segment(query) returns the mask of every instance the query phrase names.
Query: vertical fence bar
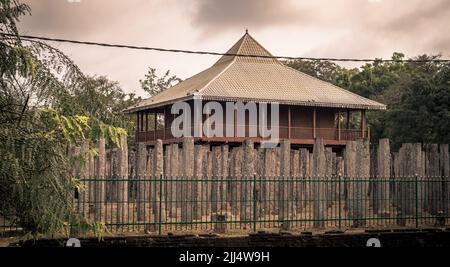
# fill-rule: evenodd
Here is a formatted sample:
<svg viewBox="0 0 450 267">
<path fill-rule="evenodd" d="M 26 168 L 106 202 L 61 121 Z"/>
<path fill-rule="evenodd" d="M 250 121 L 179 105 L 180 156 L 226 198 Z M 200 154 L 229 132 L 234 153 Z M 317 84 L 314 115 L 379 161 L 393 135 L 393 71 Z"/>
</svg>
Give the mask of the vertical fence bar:
<svg viewBox="0 0 450 267">
<path fill-rule="evenodd" d="M 253 177 L 253 231 L 256 232 L 256 228 L 257 214 L 257 198 L 256 181 L 256 174 L 254 174 Z"/>
<path fill-rule="evenodd" d="M 342 198 L 341 191 L 341 176 L 339 173 L 338 178 L 338 213 L 339 219 L 338 223 L 339 225 L 339 229 L 343 228 L 342 227 L 342 214 L 341 208 L 342 210 L 341 203 L 341 196 Z"/>
<path fill-rule="evenodd" d="M 418 187 L 419 189 L 418 182 L 418 174 L 416 174 L 415 177 L 415 222 L 416 228 L 419 228 L 419 213 L 418 215 L 419 209 L 419 201 L 418 196 L 419 198 L 418 191 Z"/>
<path fill-rule="evenodd" d="M 162 181 L 163 177 L 161 173 L 160 175 L 159 186 L 159 208 L 158 213 L 159 211 L 158 226 L 158 231 L 159 235 L 161 235 L 162 221 L 161 217 L 162 215 L 162 190 L 163 192 L 162 185 Z"/>
</svg>

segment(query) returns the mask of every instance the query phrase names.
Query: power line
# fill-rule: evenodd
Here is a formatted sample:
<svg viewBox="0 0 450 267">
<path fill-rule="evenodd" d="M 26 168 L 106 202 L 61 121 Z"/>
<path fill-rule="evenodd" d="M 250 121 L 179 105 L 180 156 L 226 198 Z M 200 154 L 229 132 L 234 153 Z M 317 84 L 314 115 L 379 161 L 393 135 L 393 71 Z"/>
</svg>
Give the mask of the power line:
<svg viewBox="0 0 450 267">
<path fill-rule="evenodd" d="M 304 57 L 276 56 L 270 56 L 245 54 L 222 53 L 206 51 L 199 51 L 176 49 L 171 49 L 154 47 L 150 47 L 118 44 L 104 43 L 85 41 L 81 41 L 65 39 L 45 37 L 26 35 L 19 35 L 20 38 L 25 41 L 30 41 L 37 40 L 55 42 L 97 46 L 113 48 L 121 48 L 137 50 L 141 50 L 165 52 L 177 53 L 194 54 L 206 55 L 223 56 L 231 56 L 253 58 L 262 58 L 292 60 L 324 61 L 343 62 L 400 62 L 421 63 L 432 62 L 443 63 L 450 62 L 450 59 L 431 59 L 425 60 L 417 59 L 419 60 L 409 59 L 404 60 L 382 59 L 367 59 L 345 58 L 326 58 Z M 6 37 L 17 37 L 17 35 L 0 32 L 0 34 Z"/>
</svg>

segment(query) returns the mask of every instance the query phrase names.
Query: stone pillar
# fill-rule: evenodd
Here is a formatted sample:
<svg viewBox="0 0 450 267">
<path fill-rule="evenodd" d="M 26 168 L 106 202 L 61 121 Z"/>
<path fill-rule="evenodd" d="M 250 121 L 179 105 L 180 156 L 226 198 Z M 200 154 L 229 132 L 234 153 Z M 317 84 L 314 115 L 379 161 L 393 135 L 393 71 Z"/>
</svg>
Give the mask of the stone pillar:
<svg viewBox="0 0 450 267">
<path fill-rule="evenodd" d="M 89 162 L 89 158 L 90 140 L 83 140 L 81 145 L 80 154 L 82 161 L 80 168 L 80 174 L 79 172 L 80 180 L 81 184 L 82 182 L 83 188 L 79 191 L 78 200 L 78 213 L 82 215 L 85 219 L 89 219 Z"/>
<path fill-rule="evenodd" d="M 236 147 L 232 149 L 231 155 L 230 170 L 231 174 L 230 189 L 231 200 L 230 201 L 232 213 L 236 215 L 239 214 L 240 210 L 241 187 L 242 183 L 241 181 L 242 177 L 242 161 L 243 151 L 242 147 Z"/>
<path fill-rule="evenodd" d="M 425 154 L 422 150 L 422 143 L 416 143 L 412 145 L 413 154 L 412 161 L 413 167 L 412 180 L 416 181 L 417 177 L 417 193 L 416 190 L 416 182 L 414 182 L 414 186 L 413 193 L 414 191 L 413 201 L 415 202 L 417 197 L 418 206 L 413 208 L 416 209 L 419 214 L 422 212 L 424 206 L 423 201 L 423 197 L 425 189 L 421 181 L 425 175 L 425 157 L 424 159 Z"/>
<path fill-rule="evenodd" d="M 429 204 L 425 201 L 422 204 L 422 201 L 427 199 L 427 184 L 421 179 L 417 186 L 419 191 L 416 191 L 416 187 L 415 176 L 418 175 L 421 177 L 423 173 L 422 164 L 422 159 L 421 144 L 416 144 L 406 143 L 408 144 L 403 144 L 398 153 L 398 158 L 394 160 L 396 165 L 393 169 L 398 169 L 398 180 L 396 175 L 397 193 L 396 198 L 399 212 L 398 217 L 399 217 L 398 221 L 400 225 L 404 225 L 405 221 L 402 217 L 414 215 L 416 210 L 416 198 L 418 197 L 419 205 L 417 208 L 425 208 Z"/>
<path fill-rule="evenodd" d="M 356 141 L 347 141 L 344 156 L 344 178 L 342 179 L 344 182 L 343 187 L 345 198 L 344 204 L 344 209 L 350 213 L 351 213 L 350 206 L 350 202 L 353 197 L 352 192 L 353 194 L 353 184 L 352 180 L 354 180 L 356 176 L 356 171 L 355 167 L 356 159 Z"/>
<path fill-rule="evenodd" d="M 345 186 L 343 181 L 343 177 L 345 172 L 344 164 L 344 160 L 343 157 L 336 157 L 336 176 L 338 180 L 337 184 L 336 182 L 337 190 L 337 198 L 342 199 L 340 200 L 345 199 L 345 189 L 344 191 Z"/>
<path fill-rule="evenodd" d="M 155 143 L 153 161 L 154 159 L 153 166 L 153 175 L 159 182 L 155 180 L 154 188 L 153 193 L 154 191 L 152 204 L 154 205 L 152 209 L 154 212 L 154 219 L 155 227 L 158 227 L 159 222 L 165 222 L 166 220 L 164 188 L 163 177 L 162 178 L 163 172 L 164 162 L 163 149 L 163 145 L 162 140 L 158 139 Z"/>
<path fill-rule="evenodd" d="M 181 218 L 182 222 L 192 222 L 193 214 L 192 206 L 192 202 L 194 198 L 192 187 L 192 181 L 194 173 L 194 139 L 191 137 L 187 137 L 183 139 L 182 164 L 183 177 L 182 190 L 182 201 Z"/>
<path fill-rule="evenodd" d="M 194 150 L 194 181 L 192 186 L 193 198 L 193 208 L 192 206 L 193 214 L 193 220 L 200 220 L 202 217 L 202 202 L 203 184 L 202 180 L 203 172 L 203 153 L 204 149 L 203 149 L 202 145 L 195 145 Z"/>
<path fill-rule="evenodd" d="M 138 143 L 137 146 L 136 169 L 137 178 L 138 184 L 137 183 L 138 192 L 137 199 L 138 221 L 145 221 L 149 211 L 148 205 L 149 203 L 149 182 L 145 180 L 149 179 L 146 172 L 147 168 L 146 163 L 147 165 L 147 149 L 146 145 L 142 143 Z"/>
<path fill-rule="evenodd" d="M 274 211 L 273 209 L 274 214 L 279 214 L 279 210 L 278 212 L 279 207 L 278 198 L 277 196 L 279 195 L 280 185 L 279 181 L 281 176 L 281 149 L 281 147 L 274 148 L 274 159 L 273 157 L 275 169 L 273 182 L 274 186 L 274 199 L 273 197 L 274 203 Z"/>
<path fill-rule="evenodd" d="M 377 156 L 376 160 L 377 162 L 377 166 L 372 189 L 373 199 L 374 199 L 373 206 L 374 213 L 379 215 L 383 217 L 389 217 L 390 205 L 390 187 L 391 167 L 391 157 L 389 139 L 380 139 L 377 151 Z"/>
<path fill-rule="evenodd" d="M 264 214 L 268 215 L 275 210 L 274 203 L 275 193 L 274 195 L 275 188 L 273 180 L 275 179 L 275 170 L 274 153 L 274 149 L 270 149 L 266 148 L 268 149 L 264 149 L 264 172 L 263 177 L 264 181 L 263 186 L 262 209 L 264 210 Z"/>
<path fill-rule="evenodd" d="M 90 180 L 87 182 L 88 186 L 87 188 L 88 192 L 89 211 L 90 214 L 94 212 L 94 218 L 95 220 L 95 197 L 96 181 L 96 165 L 95 167 L 96 158 L 92 153 L 88 153 L 87 159 L 88 163 L 88 168 L 89 172 L 88 173 L 88 177 L 86 177 Z M 92 219 L 91 215 L 89 215 L 89 219 Z M 91 205 L 94 204 L 94 206 Z M 94 210 L 91 209 L 93 208 Z"/>
<path fill-rule="evenodd" d="M 291 161 L 290 165 L 291 169 L 292 185 L 292 187 L 290 191 L 290 198 L 292 202 L 292 212 L 294 216 L 295 216 L 297 209 L 298 209 L 296 205 L 301 203 L 298 197 L 301 193 L 302 192 L 301 188 L 302 184 L 300 172 L 300 151 L 298 150 L 291 150 Z"/>
<path fill-rule="evenodd" d="M 229 146 L 227 145 L 222 145 L 221 148 L 221 176 L 219 182 L 219 193 L 220 197 L 219 201 L 220 205 L 220 209 L 221 213 L 223 213 L 227 210 L 227 187 L 229 176 Z"/>
<path fill-rule="evenodd" d="M 168 179 L 166 187 L 167 189 L 167 202 L 166 209 L 170 211 L 170 216 L 175 218 L 179 214 L 176 209 L 181 207 L 180 179 L 180 171 L 179 164 L 180 166 L 179 148 L 179 144 L 172 144 L 168 145 L 169 149 L 168 157 L 170 157 L 169 162 L 170 168 L 168 168 L 167 179 Z"/>
<path fill-rule="evenodd" d="M 220 184 L 222 177 L 221 179 L 222 171 L 222 156 L 221 154 L 222 150 L 220 146 L 216 146 L 212 148 L 212 176 L 211 191 L 212 213 L 216 213 L 220 211 L 221 189 L 221 184 Z"/>
<path fill-rule="evenodd" d="M 206 145 L 202 147 L 202 192 L 201 200 L 202 198 L 201 209 L 201 215 L 204 216 L 209 215 L 211 212 L 211 194 L 210 196 L 211 188 L 211 184 L 209 181 L 211 178 L 211 173 L 212 171 L 210 161 L 211 156 L 209 155 L 211 154 L 209 145 Z"/>
<path fill-rule="evenodd" d="M 117 221 L 120 223 L 127 223 L 129 218 L 128 217 L 128 155 L 127 136 L 123 134 L 120 138 L 120 147 L 118 150 L 118 168 L 119 172 L 118 193 L 118 197 L 117 195 L 118 200 Z"/>
<path fill-rule="evenodd" d="M 324 214 L 326 207 L 325 208 L 326 199 L 325 190 L 326 186 L 324 182 L 324 178 L 326 174 L 326 157 L 325 152 L 324 143 L 322 138 L 318 139 L 315 139 L 314 143 L 313 156 L 313 178 L 311 186 L 312 188 L 313 209 L 314 227 L 319 228 L 323 228 L 325 225 L 324 218 L 325 218 Z"/>
<path fill-rule="evenodd" d="M 324 179 L 325 187 L 325 197 L 326 201 L 325 210 L 332 206 L 332 203 L 334 199 L 333 196 L 333 183 L 332 179 L 333 171 L 333 155 L 332 148 L 330 147 L 326 147 L 325 150 L 325 156 L 326 160 L 325 167 L 325 175 Z"/>
<path fill-rule="evenodd" d="M 442 193 L 442 187 L 441 176 L 439 168 L 439 148 L 437 144 L 428 144 L 425 146 L 426 160 L 425 165 L 426 172 L 426 176 L 428 188 L 425 192 L 425 198 L 426 202 L 425 206 L 427 211 L 436 216 L 439 212 L 443 212 Z"/>
<path fill-rule="evenodd" d="M 105 208 L 106 186 L 105 178 L 106 166 L 106 160 L 105 139 L 101 137 L 98 141 L 98 152 L 96 166 L 96 176 L 95 174 L 97 180 L 95 188 L 95 220 L 104 222 L 106 218 L 105 217 Z"/>
<path fill-rule="evenodd" d="M 440 158 L 439 162 L 440 170 L 440 174 L 443 180 L 444 201 L 443 206 L 444 204 L 444 213 L 447 217 L 450 213 L 450 164 L 449 149 L 449 145 L 447 144 L 441 144 L 439 148 L 440 148 L 440 154 L 439 152 Z"/>
<path fill-rule="evenodd" d="M 391 188 L 390 198 L 392 199 L 392 203 L 394 207 L 399 207 L 398 195 L 399 191 L 399 182 L 401 178 L 400 173 L 400 169 L 399 152 L 393 152 L 392 155 L 392 165 L 393 179 L 391 179 L 391 184 L 392 190 Z"/>
<path fill-rule="evenodd" d="M 211 194 L 212 190 L 213 170 L 213 154 L 211 150 L 211 148 L 210 147 L 207 153 L 207 171 L 208 187 L 207 196 L 208 214 L 211 214 L 212 212 L 212 200 L 211 202 L 212 196 Z"/>
<path fill-rule="evenodd" d="M 350 186 L 351 190 L 350 191 L 352 200 L 350 201 L 354 227 L 364 226 L 366 222 L 365 221 L 365 217 L 367 217 L 368 205 L 368 189 L 370 174 L 370 154 L 369 143 L 368 139 L 359 139 L 356 143 L 356 151 L 355 174 L 355 178 Z"/>
<path fill-rule="evenodd" d="M 153 201 L 156 199 L 152 196 L 154 196 L 155 184 L 159 182 L 159 177 L 155 177 L 154 174 L 154 165 L 153 167 L 154 161 L 154 149 L 155 148 L 151 147 L 147 149 L 146 173 L 149 179 L 147 195 L 147 201 L 149 202 L 148 207 L 149 210 L 148 213 L 150 217 L 150 214 L 154 214 L 154 210 L 153 209 L 154 205 Z"/>
<path fill-rule="evenodd" d="M 240 218 L 241 222 L 246 221 L 248 224 L 253 218 L 253 184 L 252 180 L 254 175 L 254 146 L 253 141 L 249 140 L 245 140 L 243 144 L 243 160 L 242 175 L 245 180 L 241 184 L 241 200 Z"/>
<path fill-rule="evenodd" d="M 300 181 L 297 186 L 297 212 L 301 212 L 306 206 L 309 201 L 310 201 L 309 190 L 309 184 L 306 180 L 310 179 L 310 154 L 308 150 L 309 149 L 300 149 L 299 161 Z"/>
<path fill-rule="evenodd" d="M 281 175 L 278 182 L 279 186 L 278 197 L 278 220 L 284 224 L 284 220 L 289 219 L 289 213 L 291 210 L 291 201 L 292 201 L 289 197 L 291 179 L 290 172 L 290 140 L 282 140 L 280 146 L 280 171 Z M 286 225 L 283 226 L 286 227 Z"/>
</svg>

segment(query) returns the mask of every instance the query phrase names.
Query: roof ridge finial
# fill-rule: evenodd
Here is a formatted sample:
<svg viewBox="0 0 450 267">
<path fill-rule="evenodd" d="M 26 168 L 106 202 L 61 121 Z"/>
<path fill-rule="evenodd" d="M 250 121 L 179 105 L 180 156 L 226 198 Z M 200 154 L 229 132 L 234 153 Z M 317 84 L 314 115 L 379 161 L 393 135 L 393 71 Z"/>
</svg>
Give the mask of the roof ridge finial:
<svg viewBox="0 0 450 267">
<path fill-rule="evenodd" d="M 246 28 L 245 33 L 246 34 L 248 34 L 248 28 Z"/>
</svg>

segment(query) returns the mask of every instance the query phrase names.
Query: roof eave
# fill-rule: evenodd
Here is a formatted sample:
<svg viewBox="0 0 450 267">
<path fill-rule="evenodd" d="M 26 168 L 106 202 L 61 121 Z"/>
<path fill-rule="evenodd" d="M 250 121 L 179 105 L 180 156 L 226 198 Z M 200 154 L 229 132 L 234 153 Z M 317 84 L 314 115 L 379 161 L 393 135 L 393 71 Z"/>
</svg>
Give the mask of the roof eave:
<svg viewBox="0 0 450 267">
<path fill-rule="evenodd" d="M 150 104 L 142 106 L 137 106 L 131 107 L 123 110 L 121 111 L 125 114 L 130 114 L 138 112 L 143 110 L 161 107 L 164 106 L 180 101 L 184 101 L 193 99 L 194 96 L 193 95 L 189 95 L 189 96 L 184 97 L 161 102 L 153 103 L 155 104 Z"/>
<path fill-rule="evenodd" d="M 327 103 L 311 101 L 306 102 L 304 101 L 291 101 L 271 99 L 260 99 L 240 98 L 217 96 L 199 96 L 202 100 L 217 101 L 231 101 L 235 102 L 240 101 L 246 102 L 267 103 L 277 103 L 287 105 L 314 107 L 332 108 L 353 109 L 378 110 L 385 110 L 387 109 L 386 105 L 379 103 L 378 105 L 358 104 L 331 103 Z M 185 97 L 143 106 L 130 108 L 123 111 L 126 114 L 130 114 L 144 110 L 149 109 L 161 107 L 167 105 L 172 104 L 179 101 L 184 101 L 193 99 L 193 95 Z"/>
</svg>

